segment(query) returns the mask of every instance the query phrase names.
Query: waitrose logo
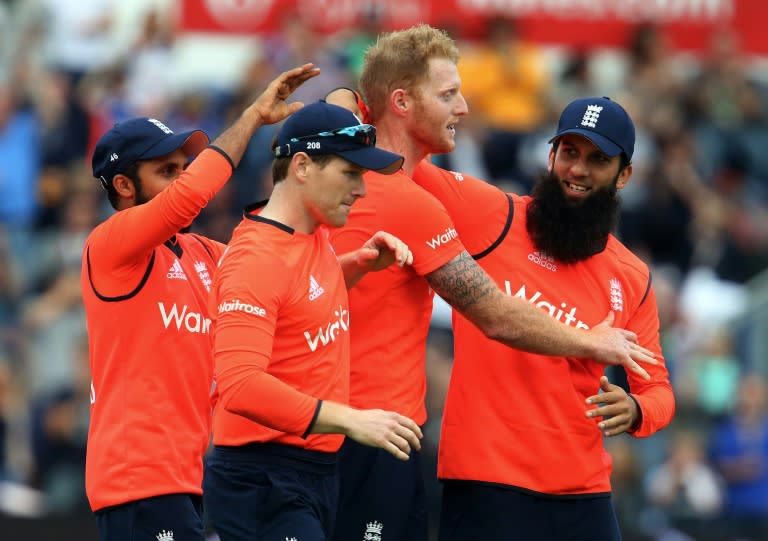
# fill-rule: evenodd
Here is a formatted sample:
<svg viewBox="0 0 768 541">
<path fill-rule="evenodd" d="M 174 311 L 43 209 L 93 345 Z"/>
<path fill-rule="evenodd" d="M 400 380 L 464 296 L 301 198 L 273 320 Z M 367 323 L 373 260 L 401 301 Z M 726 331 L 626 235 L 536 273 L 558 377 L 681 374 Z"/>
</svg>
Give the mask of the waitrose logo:
<svg viewBox="0 0 768 541">
<path fill-rule="evenodd" d="M 438 234 L 426 242 L 427 245 L 434 250 L 448 243 L 452 240 L 458 237 L 457 231 L 453 228 L 448 228 L 443 232 Z"/>
</svg>

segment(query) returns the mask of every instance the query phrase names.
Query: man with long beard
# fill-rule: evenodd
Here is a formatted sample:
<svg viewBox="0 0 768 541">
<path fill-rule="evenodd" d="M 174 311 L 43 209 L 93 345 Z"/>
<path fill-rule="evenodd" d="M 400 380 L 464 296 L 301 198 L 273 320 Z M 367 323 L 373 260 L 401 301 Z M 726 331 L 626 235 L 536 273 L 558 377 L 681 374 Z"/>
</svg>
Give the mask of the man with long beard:
<svg viewBox="0 0 768 541">
<path fill-rule="evenodd" d="M 649 269 L 611 234 L 617 219 L 619 204 L 617 192 L 630 181 L 635 137 L 634 124 L 624 109 L 611 99 L 598 97 L 575 100 L 564 109 L 548 158 L 548 169 L 529 198 L 504 193 L 494 186 L 462 174 L 441 170 L 424 160 L 414 172 L 414 180 L 438 198 L 447 209 L 466 248 L 506 294 L 525 300 L 572 327 L 587 329 L 600 322 L 607 310 L 615 313 L 615 324 L 637 333 L 638 343 L 653 351 L 660 364 L 648 367 L 650 381 L 627 371 L 631 393 L 609 382 L 602 365 L 593 360 L 541 355 L 512 349 L 489 339 L 458 312 L 454 312 L 455 358 L 443 416 L 437 476 L 444 482 L 440 529 L 440 541 L 531 539 L 542 541 L 619 541 L 621 537 L 610 495 L 611 460 L 601 439 L 626 432 L 635 437 L 646 437 L 668 425 L 674 413 L 674 398 L 660 348 L 658 312 Z"/>
</svg>

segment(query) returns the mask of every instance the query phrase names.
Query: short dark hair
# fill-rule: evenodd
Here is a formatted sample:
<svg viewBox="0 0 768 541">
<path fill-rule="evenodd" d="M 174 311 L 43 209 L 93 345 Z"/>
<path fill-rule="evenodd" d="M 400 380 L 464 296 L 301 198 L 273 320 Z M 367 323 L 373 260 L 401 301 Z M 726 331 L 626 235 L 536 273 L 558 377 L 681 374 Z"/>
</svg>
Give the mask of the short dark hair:
<svg viewBox="0 0 768 541">
<path fill-rule="evenodd" d="M 272 173 L 273 183 L 276 184 L 286 178 L 289 166 L 292 156 L 284 157 L 274 158 L 272 165 Z M 326 166 L 335 155 L 329 154 L 323 154 L 321 155 L 309 155 L 310 160 L 322 168 Z M 275 136 L 272 141 L 270 148 L 273 153 L 277 146 L 277 136 Z"/>
<path fill-rule="evenodd" d="M 125 167 L 123 171 L 115 174 L 121 174 L 131 179 L 137 191 L 141 191 L 141 180 L 138 171 L 143 160 L 138 160 Z M 113 183 L 114 175 L 105 185 L 109 202 L 114 209 L 117 209 L 119 197 Z"/>
</svg>

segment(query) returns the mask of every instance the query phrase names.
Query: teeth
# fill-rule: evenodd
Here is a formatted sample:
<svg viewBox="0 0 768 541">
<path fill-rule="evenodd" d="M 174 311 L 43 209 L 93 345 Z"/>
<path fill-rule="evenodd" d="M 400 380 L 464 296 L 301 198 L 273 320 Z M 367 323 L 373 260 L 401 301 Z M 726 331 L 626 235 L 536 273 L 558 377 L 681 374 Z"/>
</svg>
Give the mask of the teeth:
<svg viewBox="0 0 768 541">
<path fill-rule="evenodd" d="M 586 192 L 588 190 L 586 187 L 575 185 L 576 184 L 567 183 L 568 187 L 574 191 L 582 192 Z"/>
</svg>

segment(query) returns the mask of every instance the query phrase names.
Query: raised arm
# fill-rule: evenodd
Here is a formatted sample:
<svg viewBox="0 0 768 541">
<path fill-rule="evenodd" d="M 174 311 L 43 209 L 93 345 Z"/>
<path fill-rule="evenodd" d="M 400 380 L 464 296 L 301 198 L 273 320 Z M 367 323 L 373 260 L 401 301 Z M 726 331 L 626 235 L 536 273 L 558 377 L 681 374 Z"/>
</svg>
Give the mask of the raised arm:
<svg viewBox="0 0 768 541">
<path fill-rule="evenodd" d="M 554 320 L 545 313 L 522 299 L 505 295 L 479 265 L 465 251 L 425 277 L 435 292 L 476 326 L 489 338 L 518 349 L 540 354 L 589 358 L 605 364 L 619 364 L 645 378 L 649 375 L 637 362 L 656 364 L 651 352 L 636 343 L 638 337 L 632 332 L 611 327 L 609 320 L 586 331 L 573 328 Z"/>
<path fill-rule="evenodd" d="M 98 262 L 97 269 L 113 269 L 127 266 L 144 269 L 142 258 L 149 258 L 154 248 L 191 223 L 198 214 L 228 181 L 235 166 L 239 163 L 248 144 L 255 131 L 265 124 L 278 122 L 303 106 L 300 102 L 288 103 L 284 100 L 302 83 L 318 74 L 319 70 L 310 63 L 282 73 L 276 77 L 232 125 L 210 144 L 220 151 L 205 149 L 179 177 L 160 193 L 149 201 L 117 213 L 97 229 L 98 233 L 91 238 L 89 251 L 91 260 Z"/>
</svg>

